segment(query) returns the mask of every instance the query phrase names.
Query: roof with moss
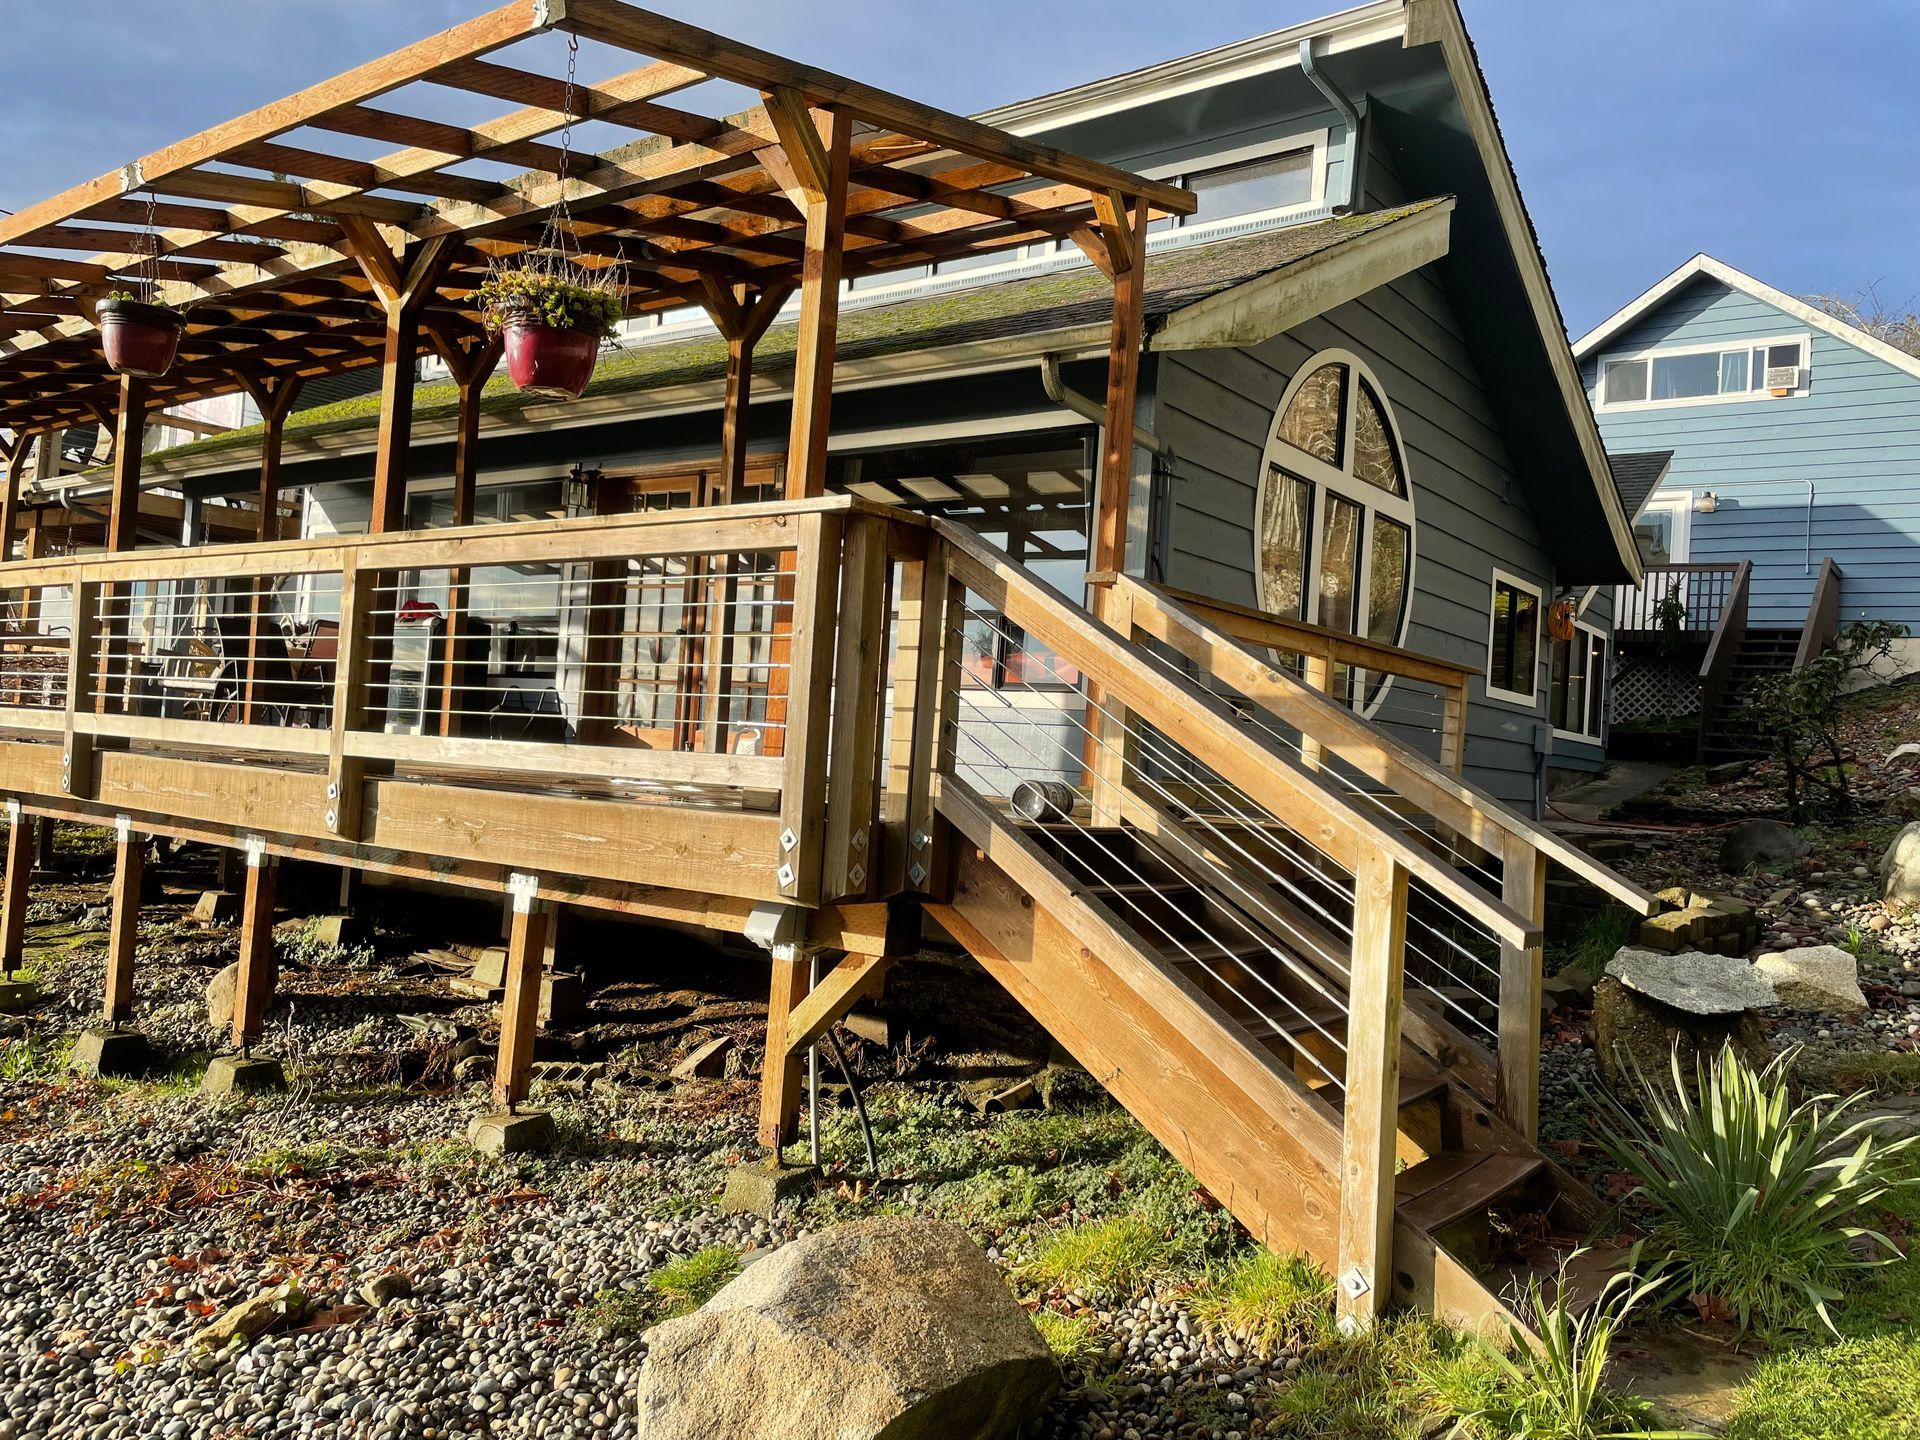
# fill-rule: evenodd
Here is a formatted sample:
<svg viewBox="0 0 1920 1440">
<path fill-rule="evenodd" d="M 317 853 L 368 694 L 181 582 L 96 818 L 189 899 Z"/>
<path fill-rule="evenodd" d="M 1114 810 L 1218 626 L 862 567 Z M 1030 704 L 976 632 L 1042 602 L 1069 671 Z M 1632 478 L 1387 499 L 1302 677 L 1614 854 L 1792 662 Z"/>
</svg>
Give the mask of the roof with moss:
<svg viewBox="0 0 1920 1440">
<path fill-rule="evenodd" d="M 836 356 L 843 362 L 945 348 L 971 342 L 1066 330 L 1105 322 L 1112 312 L 1112 286 L 1100 272 L 1086 265 L 1071 270 L 972 286 L 956 291 L 843 310 L 839 324 Z M 1346 244 L 1442 202 L 1430 199 L 1407 207 L 1317 221 L 1243 237 L 1157 251 L 1149 257 L 1144 307 L 1148 324 L 1195 302 Z M 603 357 L 584 398 L 616 396 L 717 379 L 725 374 L 726 344 L 716 333 L 674 341 L 639 343 Z M 374 392 L 295 412 L 286 423 L 288 440 L 334 437 L 373 428 L 380 397 Z M 168 449 L 166 460 L 198 463 L 230 450 L 239 466 L 257 449 L 262 427 L 255 424 Z M 790 321 L 771 328 L 755 349 L 755 372 L 771 378 L 791 374 L 797 325 Z M 414 422 L 454 418 L 458 407 L 458 387 L 450 382 L 417 386 L 414 399 Z M 524 399 L 503 372 L 487 383 L 482 398 L 482 418 L 510 416 L 523 408 Z"/>
</svg>

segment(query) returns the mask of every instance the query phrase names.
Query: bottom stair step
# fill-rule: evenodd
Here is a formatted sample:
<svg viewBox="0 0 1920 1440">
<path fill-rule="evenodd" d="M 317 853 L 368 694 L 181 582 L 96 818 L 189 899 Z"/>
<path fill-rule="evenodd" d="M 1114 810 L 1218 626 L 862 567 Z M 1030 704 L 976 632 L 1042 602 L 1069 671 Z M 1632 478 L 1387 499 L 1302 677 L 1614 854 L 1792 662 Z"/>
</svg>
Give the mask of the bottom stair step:
<svg viewBox="0 0 1920 1440">
<path fill-rule="evenodd" d="M 1544 1169 L 1544 1162 L 1537 1156 L 1463 1152 L 1449 1152 L 1433 1157 L 1400 1173 L 1395 1179 L 1396 1215 L 1417 1229 L 1430 1234 L 1468 1216 L 1489 1210 L 1500 1198 Z"/>
</svg>

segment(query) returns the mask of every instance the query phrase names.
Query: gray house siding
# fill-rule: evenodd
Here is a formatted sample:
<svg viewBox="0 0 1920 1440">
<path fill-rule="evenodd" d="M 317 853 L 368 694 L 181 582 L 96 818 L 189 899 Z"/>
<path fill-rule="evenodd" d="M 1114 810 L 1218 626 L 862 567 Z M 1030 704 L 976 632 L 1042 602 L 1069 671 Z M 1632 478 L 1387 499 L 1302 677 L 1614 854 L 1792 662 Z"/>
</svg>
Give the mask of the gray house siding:
<svg viewBox="0 0 1920 1440">
<path fill-rule="evenodd" d="M 1486 658 L 1492 573 L 1496 567 L 1539 585 L 1550 599 L 1555 579 L 1535 518 L 1522 503 L 1510 460 L 1445 294 L 1429 272 L 1415 273 L 1254 348 L 1163 354 L 1156 398 L 1158 433 L 1173 446 L 1175 462 L 1167 527 L 1167 583 L 1238 603 L 1255 603 L 1254 520 L 1260 465 L 1277 404 L 1298 367 L 1321 349 L 1340 348 L 1356 353 L 1377 375 L 1400 425 L 1415 496 L 1416 536 L 1411 624 L 1405 642 L 1412 649 L 1483 668 Z M 1474 681 L 1466 759 L 1470 778 L 1524 811 L 1536 808 L 1545 718 L 1543 655 L 1532 709 L 1486 699 L 1482 681 Z M 1388 696 L 1376 717 L 1426 754 L 1438 757 L 1433 700 L 1406 687 Z"/>
<path fill-rule="evenodd" d="M 1659 494 L 1716 492 L 1718 507 L 1691 517 L 1691 559 L 1698 562 L 1754 561 L 1750 623 L 1795 628 L 1803 622 L 1823 557 L 1832 556 L 1843 570 L 1842 618 L 1885 618 L 1920 629 L 1920 380 L 1832 335 L 1812 330 L 1810 392 L 1804 396 L 1596 413 L 1609 450 L 1674 449 L 1673 463 Z M 1805 322 L 1757 297 L 1702 275 L 1585 360 L 1582 374 L 1592 396 L 1599 360 L 1605 354 L 1671 345 L 1740 341 L 1808 332 Z"/>
</svg>

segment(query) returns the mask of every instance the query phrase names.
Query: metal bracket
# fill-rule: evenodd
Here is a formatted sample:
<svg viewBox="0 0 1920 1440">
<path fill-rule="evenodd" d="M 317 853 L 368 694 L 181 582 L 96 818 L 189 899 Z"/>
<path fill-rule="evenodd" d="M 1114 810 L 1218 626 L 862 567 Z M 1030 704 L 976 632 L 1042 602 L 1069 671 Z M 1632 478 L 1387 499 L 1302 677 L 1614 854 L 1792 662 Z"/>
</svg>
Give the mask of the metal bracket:
<svg viewBox="0 0 1920 1440">
<path fill-rule="evenodd" d="M 259 835 L 250 835 L 245 837 L 244 844 L 247 867 L 252 868 L 259 868 L 266 862 L 265 843 L 264 837 Z"/>
<path fill-rule="evenodd" d="M 145 183 L 143 167 L 140 161 L 136 160 L 123 166 L 120 175 L 121 194 L 126 194 L 144 187 Z"/>
<path fill-rule="evenodd" d="M 908 869 L 908 877 L 916 887 L 923 885 L 929 873 L 925 865 L 917 861 Z"/>
<path fill-rule="evenodd" d="M 864 851 L 868 843 L 868 831 L 866 827 L 862 827 L 853 834 L 850 839 L 850 844 L 855 851 Z"/>
<path fill-rule="evenodd" d="M 508 877 L 508 889 L 512 897 L 513 912 L 520 914 L 530 913 L 538 898 L 539 882 L 537 875 L 521 872 L 511 872 Z"/>
<path fill-rule="evenodd" d="M 791 949 L 803 934 L 807 916 L 799 907 L 772 903 L 763 903 L 755 906 L 748 916 L 743 931 L 744 937 L 751 943 L 776 954 L 784 947 Z"/>
<path fill-rule="evenodd" d="M 863 885 L 866 877 L 864 866 L 856 863 L 850 867 L 847 876 L 849 882 L 856 887 Z"/>
<path fill-rule="evenodd" d="M 1343 1272 L 1339 1279 L 1340 1288 L 1348 1298 L 1356 1300 L 1368 1293 L 1372 1287 L 1371 1282 L 1360 1267 L 1356 1265 Z"/>
<path fill-rule="evenodd" d="M 122 814 L 115 817 L 115 829 L 118 842 L 123 844 L 129 842 L 131 838 L 131 819 L 129 815 Z"/>
<path fill-rule="evenodd" d="M 910 843 L 913 849 L 917 851 L 925 849 L 930 844 L 931 836 L 926 830 L 916 829 L 910 834 Z"/>
<path fill-rule="evenodd" d="M 797 876 L 795 869 L 790 863 L 783 863 L 776 871 L 777 882 L 783 890 L 792 887 L 795 883 Z"/>
<path fill-rule="evenodd" d="M 6 809 L 10 824 L 18 825 L 21 817 L 21 803 L 19 799 L 14 797 L 9 797 L 6 801 Z"/>
<path fill-rule="evenodd" d="M 783 852 L 790 852 L 795 849 L 798 843 L 798 837 L 796 833 L 790 826 L 782 830 L 780 837 L 780 844 Z"/>
</svg>

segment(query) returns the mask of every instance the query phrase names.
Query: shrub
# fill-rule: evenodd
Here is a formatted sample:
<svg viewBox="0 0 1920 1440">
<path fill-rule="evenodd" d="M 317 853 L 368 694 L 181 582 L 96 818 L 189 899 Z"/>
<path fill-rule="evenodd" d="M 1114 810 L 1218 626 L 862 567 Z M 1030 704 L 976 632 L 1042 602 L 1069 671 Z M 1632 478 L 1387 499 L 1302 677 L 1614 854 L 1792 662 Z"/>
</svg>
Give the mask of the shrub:
<svg viewBox="0 0 1920 1440">
<path fill-rule="evenodd" d="M 1617 1164 L 1639 1181 L 1635 1191 L 1654 1211 L 1653 1245 L 1671 1255 L 1672 1292 L 1696 1299 L 1704 1310 L 1729 1312 L 1742 1329 L 1801 1327 L 1814 1315 L 1832 1330 L 1828 1304 L 1840 1297 L 1840 1281 L 1879 1262 L 1856 1253 L 1853 1242 L 1868 1237 L 1886 1253 L 1897 1253 L 1886 1236 L 1847 1222 L 1897 1184 L 1910 1183 L 1893 1162 L 1914 1140 L 1881 1141 L 1847 1115 L 1860 1097 L 1817 1096 L 1792 1105 L 1787 1077 L 1791 1052 L 1755 1071 L 1728 1048 L 1698 1067 L 1698 1099 L 1688 1086 L 1676 1052 L 1670 1089 L 1638 1076 L 1644 1116 L 1605 1093 L 1594 1098 L 1601 1115 L 1601 1142 Z"/>
</svg>

